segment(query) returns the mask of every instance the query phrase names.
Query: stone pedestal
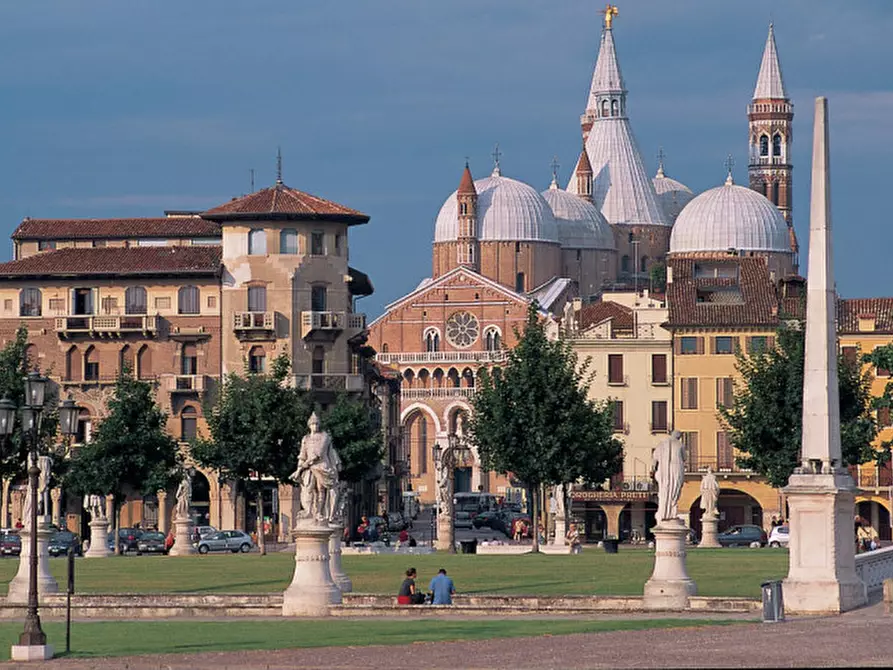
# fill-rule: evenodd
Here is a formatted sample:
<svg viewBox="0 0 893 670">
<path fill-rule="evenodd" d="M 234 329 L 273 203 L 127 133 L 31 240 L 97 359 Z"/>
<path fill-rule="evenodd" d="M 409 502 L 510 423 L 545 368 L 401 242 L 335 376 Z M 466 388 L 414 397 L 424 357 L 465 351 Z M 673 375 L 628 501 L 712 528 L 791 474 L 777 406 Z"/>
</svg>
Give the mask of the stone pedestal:
<svg viewBox="0 0 893 670">
<path fill-rule="evenodd" d="M 15 662 L 26 662 L 51 660 L 54 656 L 54 649 L 52 645 L 11 645 L 11 660 Z"/>
<path fill-rule="evenodd" d="M 560 517 L 556 515 L 554 519 L 554 533 L 550 545 L 553 547 L 565 547 L 565 536 L 567 532 L 566 525 L 566 517 Z"/>
<path fill-rule="evenodd" d="M 705 516 L 701 518 L 702 534 L 698 546 L 702 548 L 717 548 L 721 546 L 717 538 L 717 532 L 718 518 L 709 518 Z"/>
<path fill-rule="evenodd" d="M 866 588 L 855 572 L 854 491 L 851 477 L 845 472 L 824 474 L 793 474 L 785 491 L 790 514 L 789 573 L 783 584 L 784 609 L 789 613 L 816 614 L 840 613 L 865 605 L 867 601 Z"/>
<path fill-rule="evenodd" d="M 330 526 L 332 532 L 329 541 L 330 569 L 330 573 L 333 581 L 342 593 L 348 593 L 352 591 L 352 583 L 349 577 L 344 571 L 341 563 L 342 549 L 343 526 L 334 524 Z"/>
<path fill-rule="evenodd" d="M 452 551 L 453 524 L 452 514 L 448 514 L 440 513 L 437 518 L 437 538 L 434 545 L 437 551 Z"/>
<path fill-rule="evenodd" d="M 661 521 L 653 530 L 655 541 L 655 561 L 653 573 L 644 588 L 644 608 L 651 610 L 683 610 L 689 606 L 689 597 L 697 593 L 696 585 L 686 571 L 686 540 L 689 530 L 680 519 L 671 521 Z"/>
<path fill-rule="evenodd" d="M 31 549 L 31 531 L 24 527 L 20 532 L 22 543 L 22 550 L 17 574 L 9 584 L 7 600 L 14 603 L 26 603 L 28 599 Z M 38 597 L 59 592 L 58 584 L 49 571 L 48 541 L 53 532 L 48 529 L 48 523 L 44 520 L 39 523 L 37 532 L 38 546 Z"/>
<path fill-rule="evenodd" d="M 90 545 L 88 550 L 85 554 L 85 558 L 107 558 L 110 554 L 108 547 L 108 537 L 109 521 L 106 519 L 99 519 L 89 523 L 91 531 L 90 534 Z"/>
<path fill-rule="evenodd" d="M 295 543 L 295 568 L 292 582 L 283 594 L 283 615 L 317 617 L 329 615 L 329 606 L 342 603 L 341 591 L 332 579 L 330 568 L 329 541 L 333 530 L 328 526 L 312 524 L 303 524 L 299 523 L 293 532 Z"/>
<path fill-rule="evenodd" d="M 173 522 L 175 530 L 175 539 L 174 544 L 169 552 L 168 556 L 183 556 L 196 554 L 196 550 L 192 543 L 192 535 L 193 525 L 191 519 L 177 519 Z"/>
</svg>

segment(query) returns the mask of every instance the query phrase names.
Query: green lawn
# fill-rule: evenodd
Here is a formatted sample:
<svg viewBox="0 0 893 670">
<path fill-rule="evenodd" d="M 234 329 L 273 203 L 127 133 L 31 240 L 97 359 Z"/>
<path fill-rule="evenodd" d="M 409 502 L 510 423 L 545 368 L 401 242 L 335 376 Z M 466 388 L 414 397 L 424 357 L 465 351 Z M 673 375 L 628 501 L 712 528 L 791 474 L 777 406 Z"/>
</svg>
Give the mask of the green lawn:
<svg viewBox="0 0 893 670">
<path fill-rule="evenodd" d="M 396 593 L 406 567 L 416 567 L 423 585 L 443 566 L 452 576 L 460 593 L 540 595 L 596 594 L 605 595 L 640 595 L 652 569 L 653 551 L 622 548 L 615 556 L 593 548 L 575 556 L 520 555 L 516 556 L 436 555 L 403 556 L 387 555 L 343 556 L 343 564 L 358 593 Z M 76 591 L 84 593 L 211 593 L 257 593 L 282 591 L 290 581 L 294 564 L 293 555 L 286 553 L 277 553 L 263 557 L 256 555 L 218 555 L 177 558 L 159 557 L 111 557 L 105 560 L 76 560 Z M 689 575 L 697 582 L 699 595 L 759 597 L 761 581 L 781 578 L 787 573 L 787 550 L 715 549 L 693 549 L 688 554 Z M 4 592 L 18 565 L 17 559 L 0 559 L 0 591 Z M 65 559 L 50 559 L 51 570 L 61 585 L 65 583 Z"/>
<path fill-rule="evenodd" d="M 240 650 L 268 650 L 292 648 L 382 644 L 391 645 L 408 644 L 421 641 L 474 640 L 531 636 L 730 624 L 742 621 L 708 621 L 661 619 L 629 621 L 617 620 L 602 621 L 567 619 L 438 620 L 400 620 L 394 621 L 344 619 L 335 621 L 308 620 L 222 621 L 154 621 L 73 623 L 72 628 L 72 657 L 86 657 L 178 653 L 218 652 Z M 0 623 L 0 660 L 8 659 L 11 645 L 15 643 L 22 628 L 21 622 Z M 64 623 L 49 622 L 43 625 L 49 641 L 61 655 L 64 650 Z"/>
</svg>

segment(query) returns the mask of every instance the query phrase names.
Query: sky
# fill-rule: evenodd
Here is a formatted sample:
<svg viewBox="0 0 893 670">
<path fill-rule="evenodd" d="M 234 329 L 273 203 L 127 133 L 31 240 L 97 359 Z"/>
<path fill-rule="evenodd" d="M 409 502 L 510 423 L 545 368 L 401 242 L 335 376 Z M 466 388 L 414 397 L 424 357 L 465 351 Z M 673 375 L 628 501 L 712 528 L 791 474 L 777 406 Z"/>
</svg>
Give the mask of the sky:
<svg viewBox="0 0 893 670">
<path fill-rule="evenodd" d="M 371 222 L 350 231 L 351 265 L 369 273 L 377 291 L 357 304 L 371 319 L 430 274 L 434 220 L 443 202 L 457 186 L 466 156 L 477 179 L 491 172 L 493 144 L 499 142 L 503 174 L 546 189 L 556 155 L 564 184 L 580 148 L 580 126 L 601 31 L 603 2 L 588 0 L 278 0 L 91 0 L 32 0 L 0 4 L 0 235 L 7 237 L 23 218 L 153 216 L 167 209 L 206 209 L 250 191 L 249 170 L 254 168 L 256 189 L 274 183 L 277 146 L 282 148 L 284 183 L 369 213 Z M 770 19 L 774 22 L 785 83 L 794 103 L 794 219 L 802 249 L 806 250 L 813 97 L 829 96 L 835 257 L 838 288 L 844 297 L 892 296 L 887 263 L 893 236 L 889 190 L 893 145 L 893 1 L 869 0 L 843 4 L 829 0 L 618 0 L 615 40 L 627 89 L 630 120 L 649 172 L 655 171 L 659 147 L 664 147 L 666 172 L 698 192 L 723 183 L 726 155 L 734 155 L 736 182 L 747 184 L 747 105 L 751 98 Z"/>
</svg>

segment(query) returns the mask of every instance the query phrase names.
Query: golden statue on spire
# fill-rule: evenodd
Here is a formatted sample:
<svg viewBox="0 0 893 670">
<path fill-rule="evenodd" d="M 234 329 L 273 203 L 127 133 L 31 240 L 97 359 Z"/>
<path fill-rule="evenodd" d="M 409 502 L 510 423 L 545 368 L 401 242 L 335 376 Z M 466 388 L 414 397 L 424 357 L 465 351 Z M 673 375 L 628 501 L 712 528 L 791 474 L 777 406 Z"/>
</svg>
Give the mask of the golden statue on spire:
<svg viewBox="0 0 893 670">
<path fill-rule="evenodd" d="M 600 12 L 604 15 L 605 29 L 612 29 L 612 22 L 615 16 L 619 14 L 618 8 L 610 4 L 607 4 L 605 9 Z"/>
</svg>

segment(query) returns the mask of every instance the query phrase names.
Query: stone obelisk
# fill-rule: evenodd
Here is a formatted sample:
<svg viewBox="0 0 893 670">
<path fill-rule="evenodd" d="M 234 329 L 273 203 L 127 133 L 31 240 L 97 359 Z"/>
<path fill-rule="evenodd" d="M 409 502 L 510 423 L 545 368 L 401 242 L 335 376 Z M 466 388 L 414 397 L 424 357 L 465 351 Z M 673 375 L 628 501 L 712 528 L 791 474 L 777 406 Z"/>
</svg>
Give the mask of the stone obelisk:
<svg viewBox="0 0 893 670">
<path fill-rule="evenodd" d="M 791 476 L 786 489 L 791 533 L 788 575 L 783 584 L 785 609 L 795 613 L 838 613 L 856 608 L 866 603 L 866 590 L 855 571 L 855 551 L 853 529 L 854 507 L 854 484 L 842 461 L 841 455 L 836 327 L 836 301 L 831 248 L 831 214 L 827 99 L 819 96 L 815 103 L 814 141 L 811 186 L 810 227 L 803 399 L 801 463 Z"/>
</svg>

